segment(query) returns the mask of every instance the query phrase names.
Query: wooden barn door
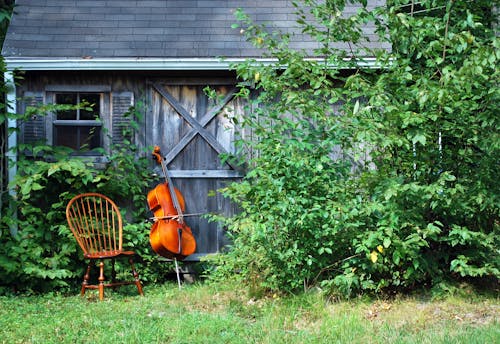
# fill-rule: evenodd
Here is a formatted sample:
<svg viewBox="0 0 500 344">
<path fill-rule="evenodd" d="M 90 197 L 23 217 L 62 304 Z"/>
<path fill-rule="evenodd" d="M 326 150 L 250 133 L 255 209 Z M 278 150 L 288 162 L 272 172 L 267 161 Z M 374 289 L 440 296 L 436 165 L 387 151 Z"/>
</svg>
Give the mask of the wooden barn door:
<svg viewBox="0 0 500 344">
<path fill-rule="evenodd" d="M 147 119 L 147 145 L 160 147 L 175 185 L 184 196 L 186 205 L 186 214 L 213 213 L 229 215 L 233 213 L 233 206 L 216 191 L 225 185 L 243 176 L 230 162 L 221 162 L 220 154 L 234 152 L 234 140 L 235 132 L 230 117 L 242 112 L 242 107 L 239 101 L 234 99 L 235 88 L 229 84 L 213 84 L 209 86 L 216 91 L 218 96 L 216 100 L 210 99 L 204 92 L 207 82 L 184 80 L 150 81 L 150 115 Z M 198 260 L 200 256 L 219 251 L 226 242 L 223 229 L 219 224 L 210 222 L 199 215 L 186 217 L 186 222 L 193 232 L 197 242 L 197 251 L 186 260 Z M 158 165 L 158 174 L 163 175 Z"/>
</svg>

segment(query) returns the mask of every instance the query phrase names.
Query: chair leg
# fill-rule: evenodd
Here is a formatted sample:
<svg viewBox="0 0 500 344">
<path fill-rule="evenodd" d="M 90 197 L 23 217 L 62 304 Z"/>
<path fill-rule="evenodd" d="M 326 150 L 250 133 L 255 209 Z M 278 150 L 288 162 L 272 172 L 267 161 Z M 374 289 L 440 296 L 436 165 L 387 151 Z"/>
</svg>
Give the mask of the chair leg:
<svg viewBox="0 0 500 344">
<path fill-rule="evenodd" d="M 116 283 L 116 274 L 115 263 L 115 259 L 112 259 L 111 262 L 112 266 L 111 275 L 111 283 L 114 284 Z M 115 287 L 114 285 L 113 288 Z"/>
<path fill-rule="evenodd" d="M 141 296 L 145 295 L 143 294 L 142 285 L 140 281 L 139 276 L 139 275 L 135 269 L 134 265 L 133 260 L 132 258 L 129 258 L 129 262 L 131 266 L 132 270 L 132 274 L 133 274 L 136 286 L 138 290 L 138 292 Z"/>
<path fill-rule="evenodd" d="M 91 268 L 93 267 L 93 262 L 94 261 L 90 260 L 86 270 L 82 284 L 81 292 L 81 296 L 84 296 L 86 290 L 88 285 L 89 285 L 90 275 Z"/>
<path fill-rule="evenodd" d="M 104 283 L 105 279 L 104 274 L 104 262 L 102 259 L 99 264 L 100 272 L 99 279 L 98 277 L 99 283 L 98 287 L 99 293 L 99 299 L 102 301 L 104 298 Z"/>
</svg>

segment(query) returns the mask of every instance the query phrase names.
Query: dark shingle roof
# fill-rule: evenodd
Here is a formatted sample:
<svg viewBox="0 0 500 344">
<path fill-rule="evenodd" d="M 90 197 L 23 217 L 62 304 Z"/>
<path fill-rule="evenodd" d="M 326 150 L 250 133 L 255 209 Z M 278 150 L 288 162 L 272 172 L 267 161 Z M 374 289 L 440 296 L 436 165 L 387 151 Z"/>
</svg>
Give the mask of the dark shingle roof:
<svg viewBox="0 0 500 344">
<path fill-rule="evenodd" d="M 138 57 L 185 58 L 232 57 L 246 57 L 259 56 L 261 52 L 245 41 L 238 29 L 230 28 L 235 21 L 234 12 L 236 8 L 241 7 L 254 18 L 260 21 L 271 22 L 275 26 L 282 29 L 293 27 L 295 23 L 294 8 L 289 0 L 234 0 L 230 1 L 214 0 L 111 0 L 101 1 L 79 0 L 17 0 L 15 12 L 5 40 L 2 52 L 4 57 L 39 58 L 73 58 L 90 57 L 97 58 Z M 296 47 L 311 48 L 315 44 L 300 34 L 295 42 Z"/>
</svg>

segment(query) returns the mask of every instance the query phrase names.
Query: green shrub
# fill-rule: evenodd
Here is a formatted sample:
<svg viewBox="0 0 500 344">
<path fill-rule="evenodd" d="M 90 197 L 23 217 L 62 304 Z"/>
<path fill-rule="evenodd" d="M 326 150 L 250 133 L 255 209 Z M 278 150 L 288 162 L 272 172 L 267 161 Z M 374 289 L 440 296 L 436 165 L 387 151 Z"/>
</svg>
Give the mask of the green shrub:
<svg viewBox="0 0 500 344">
<path fill-rule="evenodd" d="M 119 205 L 124 221 L 124 241 L 128 248 L 134 250 L 139 254 L 138 269 L 142 280 L 146 282 L 158 280 L 157 273 L 159 266 L 156 254 L 149 248 L 149 225 L 144 221 L 147 217 L 146 196 L 148 188 L 151 184 L 150 161 L 130 141 L 126 140 L 122 144 L 114 146 L 105 166 L 96 165 L 92 161 L 73 156 L 70 150 L 60 147 L 51 147 L 40 144 L 19 146 L 18 173 L 10 185 L 16 191 L 16 197 L 10 200 L 10 214 L 3 214 L 0 224 L 1 233 L 0 242 L 0 272 L 3 288 L 18 291 L 29 291 L 36 292 L 57 289 L 62 290 L 74 287 L 81 282 L 85 265 L 81 252 L 67 225 L 65 211 L 68 201 L 77 194 L 85 192 L 100 192 L 112 198 Z M 127 261 L 124 265 L 118 264 L 118 268 L 129 269 Z M 137 110 L 131 109 L 131 115 L 139 115 Z M 11 228 L 17 228 L 15 235 L 11 235 Z"/>
<path fill-rule="evenodd" d="M 238 12 L 242 33 L 278 61 L 270 66 L 251 61 L 235 67 L 243 81 L 241 93 L 252 102 L 251 86 L 260 92 L 253 101 L 250 116 L 242 120 L 241 127 L 258 138 L 239 142 L 243 151 L 257 152 L 248 163 L 249 171 L 243 182 L 231 185 L 222 191 L 239 205 L 241 213 L 225 220 L 234 242 L 228 253 L 215 258 L 218 265 L 212 277 L 228 277 L 235 273 L 255 289 L 293 292 L 316 285 L 342 295 L 410 289 L 428 282 L 436 285 L 462 279 L 499 278 L 499 146 L 497 105 L 499 100 L 498 79 L 498 41 L 494 34 L 488 2 L 479 1 L 470 6 L 451 2 L 430 1 L 420 2 L 421 15 L 412 15 L 400 9 L 409 1 L 390 1 L 387 8 L 371 10 L 364 8 L 350 17 L 339 17 L 346 1 L 304 1 L 297 5 L 298 25 L 318 42 L 317 61 L 308 59 L 308 53 L 288 49 L 289 36 L 271 32 L 264 26 L 255 24 L 244 13 Z M 360 43 L 360 24 L 372 20 L 384 36 L 390 39 L 392 51 L 372 51 L 381 70 L 361 69 L 331 42 Z M 354 49 L 348 52 L 356 57 L 363 52 Z"/>
</svg>

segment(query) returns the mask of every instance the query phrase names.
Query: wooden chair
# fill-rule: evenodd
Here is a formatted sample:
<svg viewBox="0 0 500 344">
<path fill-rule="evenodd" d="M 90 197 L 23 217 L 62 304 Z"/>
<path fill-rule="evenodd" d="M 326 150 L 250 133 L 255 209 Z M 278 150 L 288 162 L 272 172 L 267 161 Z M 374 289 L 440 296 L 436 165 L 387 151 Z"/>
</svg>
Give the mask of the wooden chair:
<svg viewBox="0 0 500 344">
<path fill-rule="evenodd" d="M 139 276 L 134 267 L 133 258 L 136 252 L 132 251 L 124 251 L 122 247 L 122 217 L 116 204 L 109 197 L 96 193 L 86 193 L 75 196 L 68 204 L 66 210 L 66 215 L 69 226 L 79 245 L 83 249 L 84 258 L 90 260 L 82 283 L 81 296 L 85 294 L 86 289 L 99 289 L 99 299 L 103 300 L 105 287 L 115 287 L 123 285 L 135 284 L 140 295 L 143 295 L 142 287 Z M 132 268 L 133 281 L 116 281 L 115 258 L 127 258 Z M 89 284 L 91 270 L 95 265 L 96 260 L 99 262 L 99 268 L 98 285 L 93 285 Z M 104 270 L 104 262 L 110 260 L 112 264 L 111 283 L 105 283 Z"/>
</svg>

